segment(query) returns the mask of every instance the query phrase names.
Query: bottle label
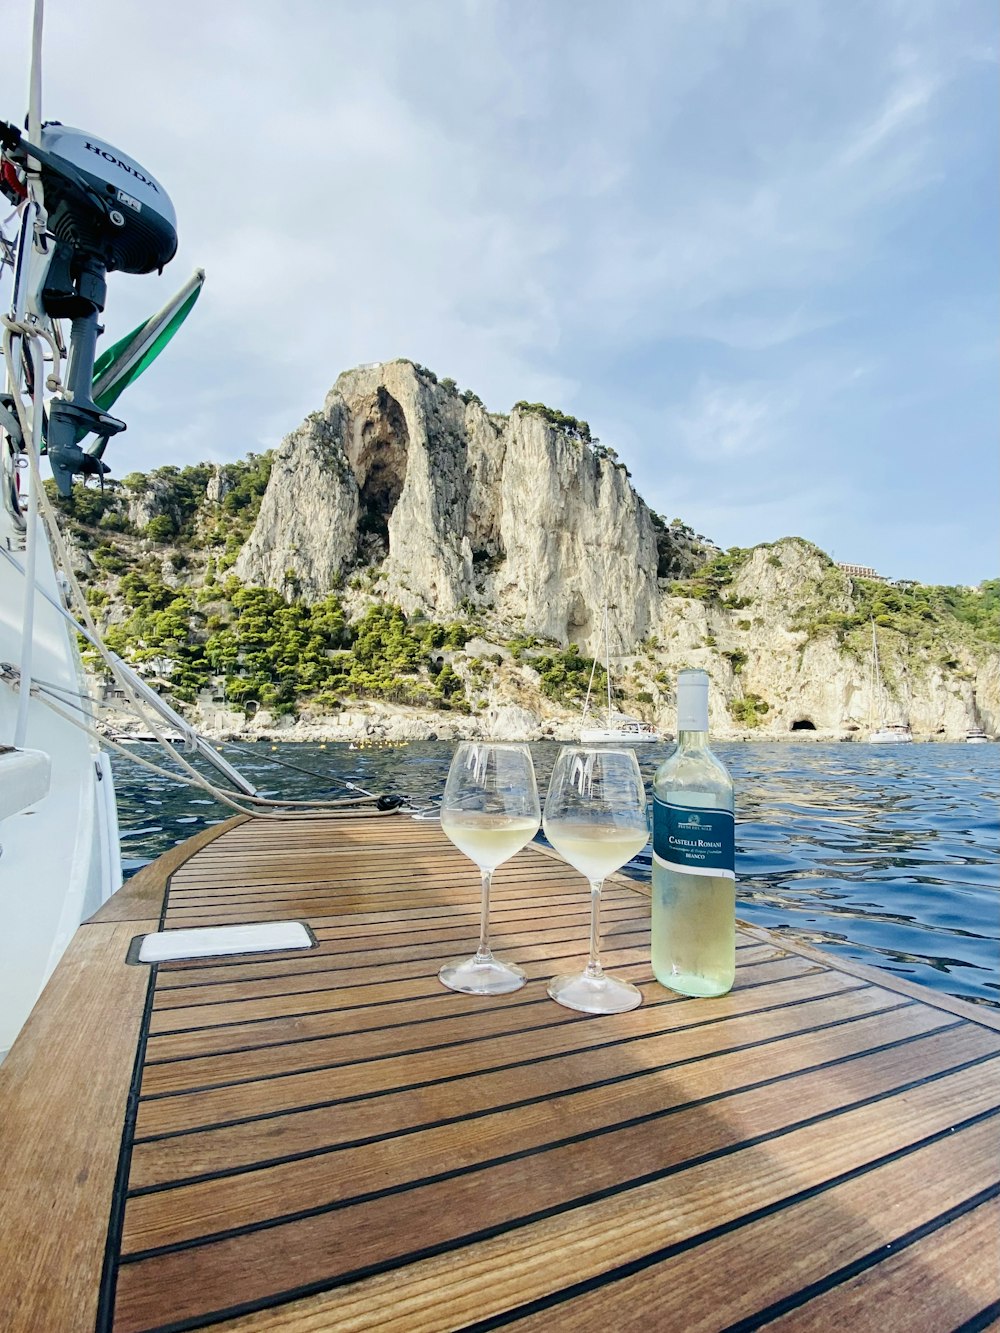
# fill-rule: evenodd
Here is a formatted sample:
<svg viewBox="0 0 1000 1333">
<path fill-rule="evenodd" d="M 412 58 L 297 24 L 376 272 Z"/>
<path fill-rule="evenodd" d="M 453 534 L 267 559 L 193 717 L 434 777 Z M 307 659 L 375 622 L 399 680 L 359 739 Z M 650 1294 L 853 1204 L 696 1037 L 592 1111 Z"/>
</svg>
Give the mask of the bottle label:
<svg viewBox="0 0 1000 1333">
<path fill-rule="evenodd" d="M 653 808 L 653 860 L 671 869 L 689 874 L 711 877 L 722 877 L 735 880 L 735 822 L 733 813 L 725 810 L 684 805 L 679 802 L 665 801 L 654 797 Z"/>
</svg>

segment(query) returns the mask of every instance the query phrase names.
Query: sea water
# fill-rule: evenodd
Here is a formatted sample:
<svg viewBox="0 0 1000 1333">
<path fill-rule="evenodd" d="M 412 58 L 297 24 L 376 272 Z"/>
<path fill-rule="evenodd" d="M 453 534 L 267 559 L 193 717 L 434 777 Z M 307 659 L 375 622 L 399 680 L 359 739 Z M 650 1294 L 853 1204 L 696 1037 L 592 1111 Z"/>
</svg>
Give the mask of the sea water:
<svg viewBox="0 0 1000 1333">
<path fill-rule="evenodd" d="M 714 745 L 736 785 L 737 917 L 973 1002 L 1000 1006 L 1000 877 L 997 860 L 1000 745 L 930 744 L 882 746 L 791 741 Z M 431 811 L 440 799 L 454 746 L 445 742 L 415 742 L 398 748 L 351 750 L 344 744 L 223 744 L 223 753 L 267 794 L 299 799 L 344 794 L 343 783 L 404 793 Z M 125 874 L 230 812 L 198 791 L 154 777 L 126 760 L 115 760 Z M 540 788 L 544 791 L 559 745 L 543 742 L 531 746 Z M 669 747 L 644 744 L 636 750 L 647 784 Z M 639 879 L 650 879 L 649 848 L 626 868 Z"/>
</svg>

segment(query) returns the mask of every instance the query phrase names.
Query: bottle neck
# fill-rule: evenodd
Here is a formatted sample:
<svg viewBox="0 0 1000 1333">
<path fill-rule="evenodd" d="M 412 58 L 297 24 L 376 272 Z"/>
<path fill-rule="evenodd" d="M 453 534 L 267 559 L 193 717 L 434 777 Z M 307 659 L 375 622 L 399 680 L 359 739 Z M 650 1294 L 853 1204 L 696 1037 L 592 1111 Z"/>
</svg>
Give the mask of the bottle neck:
<svg viewBox="0 0 1000 1333">
<path fill-rule="evenodd" d="M 708 749 L 708 730 L 679 730 L 678 735 L 678 747 L 685 749 Z"/>
<path fill-rule="evenodd" d="M 676 720 L 678 735 L 701 733 L 707 734 L 709 726 L 708 677 L 704 671 L 685 670 L 679 674 L 676 695 L 677 709 Z"/>
</svg>

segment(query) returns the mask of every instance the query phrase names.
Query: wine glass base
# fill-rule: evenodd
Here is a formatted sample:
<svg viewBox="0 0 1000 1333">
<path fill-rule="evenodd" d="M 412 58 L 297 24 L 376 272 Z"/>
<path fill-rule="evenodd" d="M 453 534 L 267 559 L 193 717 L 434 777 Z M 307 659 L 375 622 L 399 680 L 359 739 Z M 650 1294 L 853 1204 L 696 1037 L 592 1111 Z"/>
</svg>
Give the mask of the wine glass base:
<svg viewBox="0 0 1000 1333">
<path fill-rule="evenodd" d="M 639 1006 L 643 998 L 641 991 L 630 983 L 605 975 L 595 978 L 583 973 L 558 975 L 546 987 L 550 997 L 563 1006 L 586 1013 L 609 1014 L 626 1012 Z"/>
<path fill-rule="evenodd" d="M 480 995 L 495 995 L 513 992 L 523 987 L 527 979 L 524 971 L 519 967 L 492 957 L 484 961 L 474 956 L 468 958 L 451 960 L 445 963 L 438 972 L 439 979 L 446 987 L 462 993 Z"/>
</svg>

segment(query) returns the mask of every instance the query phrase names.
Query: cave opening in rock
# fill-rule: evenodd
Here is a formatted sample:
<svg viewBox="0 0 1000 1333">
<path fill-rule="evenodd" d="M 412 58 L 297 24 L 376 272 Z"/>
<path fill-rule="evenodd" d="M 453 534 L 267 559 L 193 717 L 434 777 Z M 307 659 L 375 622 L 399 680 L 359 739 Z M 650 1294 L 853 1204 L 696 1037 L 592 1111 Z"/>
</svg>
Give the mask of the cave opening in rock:
<svg viewBox="0 0 1000 1333">
<path fill-rule="evenodd" d="M 586 644 L 594 631 L 594 627 L 592 611 L 580 591 L 575 591 L 566 612 L 566 621 L 564 633 L 564 639 L 567 644 Z"/>
<path fill-rule="evenodd" d="M 405 416 L 400 404 L 382 385 L 354 422 L 347 450 L 347 456 L 359 488 L 359 538 L 369 560 L 385 557 L 389 548 L 389 521 L 402 492 L 406 477 L 409 437 Z"/>
<path fill-rule="evenodd" d="M 490 540 L 487 544 L 472 551 L 472 568 L 474 584 L 477 592 L 481 593 L 485 591 L 488 579 L 492 576 L 502 567 L 505 557 L 503 549 L 498 541 Z"/>
<path fill-rule="evenodd" d="M 791 731 L 816 731 L 816 726 L 809 718 L 803 718 L 793 722 L 791 726 Z"/>
</svg>

